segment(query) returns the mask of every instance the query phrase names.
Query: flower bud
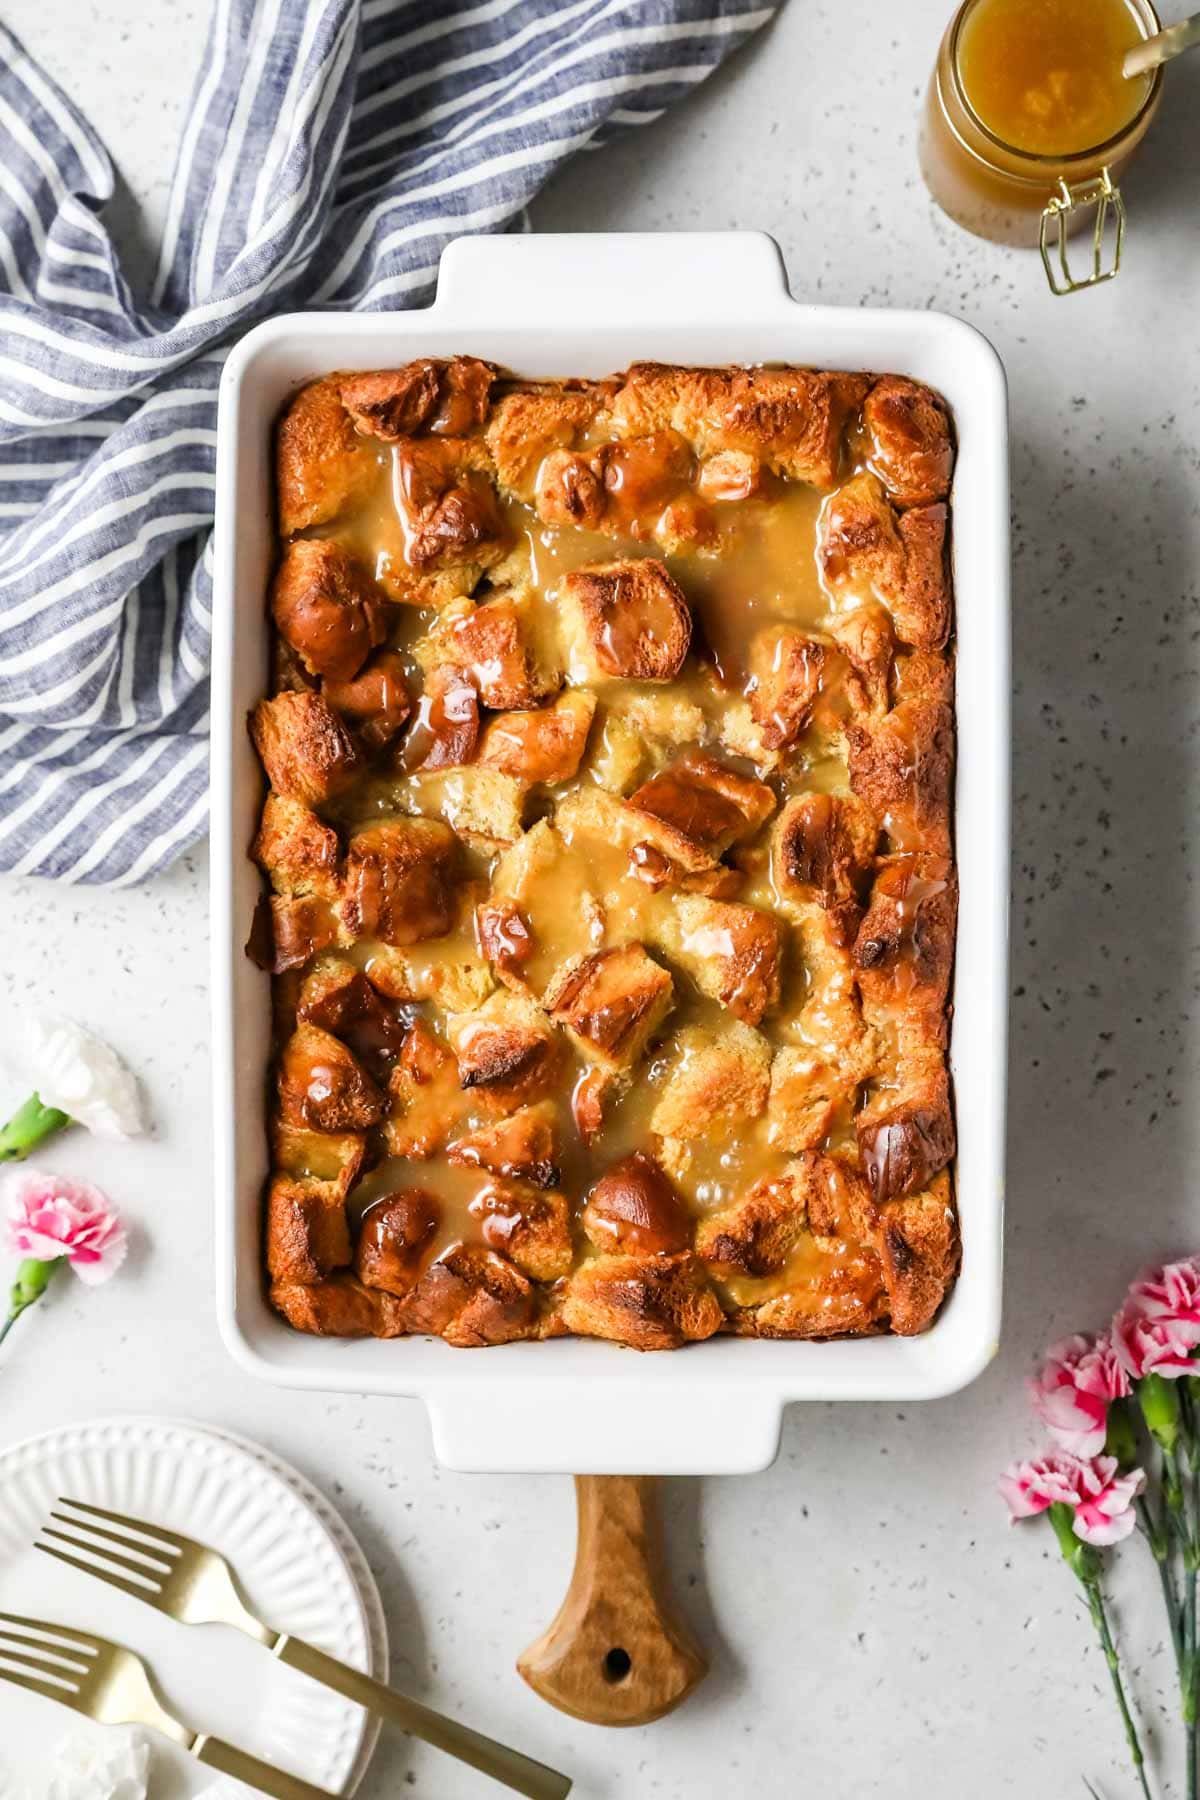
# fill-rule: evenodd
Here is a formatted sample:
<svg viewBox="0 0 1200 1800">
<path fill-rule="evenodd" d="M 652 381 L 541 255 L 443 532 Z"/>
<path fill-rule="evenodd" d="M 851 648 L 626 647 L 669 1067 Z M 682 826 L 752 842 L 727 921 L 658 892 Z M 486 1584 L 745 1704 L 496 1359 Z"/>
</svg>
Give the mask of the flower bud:
<svg viewBox="0 0 1200 1800">
<path fill-rule="evenodd" d="M 1151 1372 L 1136 1383 L 1136 1392 L 1140 1408 L 1147 1427 L 1166 1455 L 1172 1456 L 1176 1450 L 1181 1426 L 1181 1414 L 1178 1394 L 1174 1381 Z"/>
<path fill-rule="evenodd" d="M 19 1266 L 10 1297 L 12 1315 L 16 1314 L 33 1304 L 43 1295 L 55 1271 L 56 1260 L 43 1260 L 31 1257 L 23 1261 Z"/>
<path fill-rule="evenodd" d="M 1055 1532 L 1063 1558 L 1076 1576 L 1085 1586 L 1099 1580 L 1101 1564 L 1098 1552 L 1076 1535 L 1074 1529 L 1075 1511 L 1069 1503 L 1056 1502 L 1049 1507 L 1049 1517 Z"/>
<path fill-rule="evenodd" d="M 1106 1423 L 1105 1454 L 1115 1457 L 1122 1472 L 1130 1470 L 1137 1464 L 1138 1456 L 1134 1421 L 1129 1402 L 1123 1399 L 1118 1399 L 1110 1403 Z"/>
</svg>

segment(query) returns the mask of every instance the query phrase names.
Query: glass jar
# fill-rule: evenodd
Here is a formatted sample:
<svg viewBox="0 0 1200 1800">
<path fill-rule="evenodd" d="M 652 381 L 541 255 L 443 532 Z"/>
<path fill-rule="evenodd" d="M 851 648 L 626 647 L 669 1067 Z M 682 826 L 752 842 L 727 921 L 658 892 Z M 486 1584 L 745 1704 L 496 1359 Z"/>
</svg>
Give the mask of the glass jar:
<svg viewBox="0 0 1200 1800">
<path fill-rule="evenodd" d="M 1117 182 L 1152 121 L 1161 97 L 1162 67 L 1154 71 L 1141 104 L 1127 126 L 1105 142 L 1074 154 L 1044 155 L 1017 148 L 994 134 L 974 112 L 963 83 L 959 46 L 964 22 L 980 0 L 964 0 L 944 35 L 928 91 L 919 142 L 921 171 L 934 199 L 951 218 L 972 233 L 1003 244 L 1040 247 L 1051 290 L 1062 294 L 1112 278 L 1119 268 L 1126 215 Z M 1067 256 L 1067 238 L 1091 224 L 1093 232 L 1092 255 L 1083 276 L 1072 275 Z M 1144 36 L 1157 32 L 1161 26 L 1151 0 L 1127 0 Z"/>
</svg>

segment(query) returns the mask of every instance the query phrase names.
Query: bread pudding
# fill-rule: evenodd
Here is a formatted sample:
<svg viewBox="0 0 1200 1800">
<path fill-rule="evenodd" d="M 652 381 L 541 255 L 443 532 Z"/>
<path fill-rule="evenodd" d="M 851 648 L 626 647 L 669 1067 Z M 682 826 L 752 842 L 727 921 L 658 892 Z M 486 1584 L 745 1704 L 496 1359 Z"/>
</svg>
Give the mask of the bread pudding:
<svg viewBox="0 0 1200 1800">
<path fill-rule="evenodd" d="M 949 514 L 953 427 L 938 395 L 906 378 L 776 367 L 708 369 L 642 364 L 608 380 L 526 381 L 470 356 L 318 379 L 291 400 L 277 431 L 278 560 L 271 583 L 273 678 L 249 725 L 270 786 L 252 853 L 268 880 L 251 947 L 272 977 L 275 1034 L 265 1252 L 272 1303 L 295 1329 L 336 1336 L 434 1334 L 459 1347 L 580 1334 L 648 1350 L 677 1348 L 722 1332 L 762 1338 L 823 1338 L 926 1329 L 958 1270 L 953 1111 L 946 1056 L 957 895 L 950 808 L 954 736 Z"/>
</svg>

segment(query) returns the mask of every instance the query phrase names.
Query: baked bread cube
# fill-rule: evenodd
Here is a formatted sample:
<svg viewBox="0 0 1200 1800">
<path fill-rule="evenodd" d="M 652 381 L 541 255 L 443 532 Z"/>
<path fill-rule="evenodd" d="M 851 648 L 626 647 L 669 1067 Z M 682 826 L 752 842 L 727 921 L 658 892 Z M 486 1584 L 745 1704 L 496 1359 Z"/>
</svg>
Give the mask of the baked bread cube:
<svg viewBox="0 0 1200 1800">
<path fill-rule="evenodd" d="M 892 852 L 923 851 L 942 857 L 950 857 L 949 805 L 953 765 L 953 712 L 948 702 L 934 698 L 903 699 L 882 719 L 865 723 L 850 720 L 845 729 L 850 784 L 853 791 L 879 819 L 886 821 L 887 846 Z"/>
<path fill-rule="evenodd" d="M 720 1032 L 698 1025 L 685 1025 L 672 1039 L 672 1063 L 650 1120 L 650 1130 L 662 1138 L 682 1141 L 701 1140 L 716 1144 L 727 1140 L 747 1123 L 761 1116 L 767 1103 L 772 1055 L 766 1038 L 749 1026 L 731 1019 Z"/>
<path fill-rule="evenodd" d="M 943 1009 L 947 997 L 953 963 L 958 887 L 951 862 L 944 858 L 911 854 L 879 858 L 868 906 L 855 936 L 853 955 L 864 1000 L 879 1012 L 895 1006 Z"/>
<path fill-rule="evenodd" d="M 582 382 L 569 385 L 544 385 L 505 394 L 495 402 L 484 434 L 500 486 L 526 502 L 534 501 L 539 484 L 539 470 L 553 461 L 557 452 L 571 448 L 594 422 L 605 402 L 609 384 Z"/>
<path fill-rule="evenodd" d="M 335 1035 L 346 1043 L 375 1078 L 384 1081 L 406 1042 L 407 1026 L 361 971 L 342 959 L 328 958 L 319 963 L 302 982 L 297 1004 L 297 1017 Z"/>
<path fill-rule="evenodd" d="M 850 413 L 860 404 L 870 384 L 865 376 L 799 369 L 688 369 L 647 363 L 632 365 L 612 405 L 618 429 L 631 436 L 670 428 L 687 440 L 701 457 L 733 449 L 751 454 L 772 471 L 825 489 L 834 483 L 840 467 L 842 430 Z"/>
<path fill-rule="evenodd" d="M 447 1019 L 447 1037 L 457 1060 L 460 1087 L 492 1115 L 510 1113 L 523 1104 L 548 1096 L 552 1091 L 560 1060 L 561 1042 L 539 1007 L 515 994 L 497 990 L 480 1008 Z"/>
<path fill-rule="evenodd" d="M 685 1202 L 658 1162 L 644 1152 L 636 1152 L 615 1162 L 589 1191 L 580 1220 L 590 1242 L 600 1253 L 613 1252 L 636 1255 L 671 1255 L 691 1248 L 692 1224 Z"/>
<path fill-rule="evenodd" d="M 680 748 L 704 739 L 707 729 L 705 715 L 700 706 L 680 693 L 664 687 L 646 687 L 622 692 L 618 703 L 620 715 L 656 752 L 665 747 Z"/>
<path fill-rule="evenodd" d="M 655 935 L 656 946 L 686 969 L 702 992 L 718 1000 L 746 1024 L 757 1025 L 780 998 L 784 927 L 778 918 L 756 907 L 686 894 L 676 897 Z"/>
<path fill-rule="evenodd" d="M 862 420 L 870 442 L 870 466 L 884 483 L 893 502 L 900 507 L 919 506 L 946 498 L 954 459 L 948 415 L 939 396 L 924 385 L 899 376 L 885 376 L 875 382 L 863 403 Z"/>
<path fill-rule="evenodd" d="M 383 1128 L 389 1154 L 397 1158 L 427 1159 L 443 1148 L 452 1136 L 469 1108 L 460 1083 L 458 1064 L 451 1050 L 422 1018 L 414 1019 L 399 1058 L 389 1078 L 388 1089 L 391 1105 Z"/>
<path fill-rule="evenodd" d="M 541 783 L 552 785 L 568 781 L 578 774 L 596 705 L 593 694 L 573 690 L 562 693 L 551 705 L 532 710 L 519 710 L 502 713 L 488 723 L 479 752 L 480 765 L 499 771 L 526 784 Z"/>
<path fill-rule="evenodd" d="M 271 588 L 271 609 L 278 630 L 311 674 L 328 677 L 337 682 L 350 682 L 387 634 L 388 601 L 364 568 L 337 541 L 326 539 L 297 539 L 287 547 Z"/>
<path fill-rule="evenodd" d="M 849 1056 L 829 1060 L 807 1047 L 783 1046 L 776 1051 L 771 1064 L 770 1090 L 767 1105 L 768 1141 L 772 1147 L 793 1154 L 821 1147 L 840 1114 L 849 1115 L 860 1085 L 873 1067 L 871 1058 L 857 1054 L 861 1038 L 851 1043 Z"/>
<path fill-rule="evenodd" d="M 632 852 L 638 845 L 649 845 L 688 874 L 711 870 L 718 860 L 716 851 L 681 832 L 674 825 L 600 787 L 588 784 L 569 791 L 558 804 L 555 815 L 556 836 L 574 841 L 591 839 L 599 844 Z"/>
<path fill-rule="evenodd" d="M 506 1257 L 524 1275 L 535 1281 L 554 1282 L 568 1274 L 574 1260 L 568 1203 L 564 1193 L 535 1188 L 517 1181 L 496 1179 L 483 1185 L 469 1203 L 469 1212 L 479 1223 L 485 1245 Z"/>
<path fill-rule="evenodd" d="M 441 621 L 430 638 L 416 647 L 416 655 L 427 668 L 446 662 L 464 671 L 472 678 L 484 707 L 498 711 L 533 708 L 561 686 L 561 672 L 542 646 L 530 596 L 520 589 L 502 593 L 469 610 L 458 609 Z"/>
<path fill-rule="evenodd" d="M 478 688 L 471 674 L 452 664 L 442 664 L 429 670 L 417 704 L 416 716 L 400 750 L 396 763 L 406 772 L 431 771 L 470 764 L 476 750 L 480 727 Z"/>
<path fill-rule="evenodd" d="M 347 787 L 361 770 L 364 760 L 361 745 L 322 696 L 308 691 L 285 691 L 256 704 L 251 720 L 251 736 L 272 788 L 278 793 L 313 808 L 323 805 Z"/>
<path fill-rule="evenodd" d="M 757 494 L 762 487 L 762 466 L 757 456 L 747 451 L 728 450 L 715 453 L 701 463 L 696 479 L 697 491 L 701 498 L 711 503 L 739 501 Z"/>
<path fill-rule="evenodd" d="M 481 1245 L 459 1244 L 451 1247 L 427 1268 L 403 1306 L 408 1331 L 440 1336 L 455 1347 L 477 1347 L 504 1343 L 532 1335 L 536 1324 L 536 1300 L 530 1281 L 507 1259 Z"/>
<path fill-rule="evenodd" d="M 728 1206 L 706 1215 L 697 1227 L 695 1245 L 697 1255 L 721 1278 L 739 1275 L 761 1280 L 783 1271 L 791 1255 L 809 1232 L 808 1205 L 810 1182 L 806 1166 L 795 1161 L 774 1175 L 764 1176 Z"/>
<path fill-rule="evenodd" d="M 451 437 L 463 436 L 487 417 L 490 392 L 498 372 L 492 365 L 472 357 L 456 357 L 450 360 L 417 359 L 397 369 L 372 371 L 341 378 L 340 397 L 360 432 L 392 443 L 424 432 Z"/>
<path fill-rule="evenodd" d="M 830 622 L 830 634 L 851 667 L 843 674 L 844 690 L 853 713 L 878 717 L 886 713 L 890 705 L 890 682 L 895 645 L 891 614 L 878 602 L 863 602 L 849 611 L 836 614 Z"/>
<path fill-rule="evenodd" d="M 534 953 L 535 943 L 529 920 L 518 904 L 509 898 L 500 897 L 478 905 L 475 915 L 476 940 L 481 953 L 503 983 L 519 992 L 525 992 L 527 987 L 522 971 L 528 964 Z"/>
<path fill-rule="evenodd" d="M 542 1189 L 557 1188 L 560 1176 L 557 1160 L 556 1112 L 552 1101 L 542 1101 L 516 1109 L 511 1115 L 468 1131 L 450 1143 L 447 1150 L 448 1162 L 457 1165 L 482 1168 L 502 1178 L 523 1182 Z"/>
<path fill-rule="evenodd" d="M 950 580 L 946 562 L 947 510 L 943 503 L 910 510 L 897 519 L 875 476 L 865 472 L 853 478 L 830 499 L 822 515 L 818 555 L 824 582 L 837 599 L 853 596 L 860 601 L 880 600 L 890 610 L 898 639 L 920 650 L 941 650 L 949 637 L 951 610 Z"/>
<path fill-rule="evenodd" d="M 742 1334 L 768 1339 L 827 1339 L 875 1334 L 887 1328 L 889 1303 L 878 1256 L 870 1248 L 848 1252 L 806 1281 L 797 1281 L 782 1292 L 734 1314 L 734 1330 Z"/>
<path fill-rule="evenodd" d="M 388 1293 L 365 1287 L 353 1273 L 342 1271 L 314 1284 L 275 1282 L 270 1289 L 270 1301 L 294 1329 L 316 1335 L 356 1338 L 365 1337 L 392 1338 L 404 1335 L 406 1330 L 401 1303 Z"/>
<path fill-rule="evenodd" d="M 284 537 L 333 520 L 355 500 L 365 495 L 379 474 L 376 449 L 355 432 L 353 422 L 342 402 L 336 376 L 312 383 L 300 391 L 284 414 L 278 428 L 276 457 L 279 528 Z"/>
<path fill-rule="evenodd" d="M 278 1174 L 269 1181 L 267 1203 L 267 1264 L 272 1280 L 285 1283 L 314 1283 L 351 1262 L 352 1251 L 343 1191 L 338 1183 Z"/>
<path fill-rule="evenodd" d="M 339 869 L 340 847 L 337 832 L 301 802 L 271 791 L 265 801 L 259 827 L 250 854 L 266 874 L 277 894 L 290 897 L 316 896 L 327 901 L 336 901 L 340 893 Z"/>
<path fill-rule="evenodd" d="M 306 1022 L 299 1023 L 284 1047 L 280 1057 L 278 1082 L 281 1118 L 285 1123 L 314 1131 L 338 1134 L 365 1131 L 379 1121 L 384 1109 L 383 1094 L 350 1049 L 332 1034 Z"/>
<path fill-rule="evenodd" d="M 277 1116 L 269 1125 L 272 1160 L 276 1174 L 301 1178 L 311 1178 L 333 1187 L 345 1198 L 356 1181 L 364 1163 L 366 1140 L 362 1133 L 325 1133 L 289 1124 Z"/>
<path fill-rule="evenodd" d="M 492 483 L 479 465 L 486 460 L 471 439 L 426 438 L 400 440 L 393 449 L 394 491 L 404 533 L 404 559 L 412 574 L 420 579 L 442 570 L 457 569 L 465 575 L 459 591 L 469 591 L 484 570 L 497 562 L 507 552 L 508 540 Z"/>
<path fill-rule="evenodd" d="M 341 939 L 340 923 L 334 904 L 314 894 L 294 897 L 272 896 L 263 905 L 264 896 L 256 910 L 246 951 L 259 967 L 278 975 L 303 967 L 316 957 L 336 945 Z"/>
<path fill-rule="evenodd" d="M 774 810 L 776 800 L 769 786 L 740 774 L 712 757 L 693 752 L 673 762 L 630 795 L 630 805 L 655 817 L 716 858 L 733 846 L 754 836 Z"/>
<path fill-rule="evenodd" d="M 351 680 L 337 681 L 325 677 L 321 691 L 329 705 L 349 724 L 370 754 L 392 741 L 409 718 L 412 708 L 403 661 L 395 651 L 384 650 L 376 653 Z"/>
<path fill-rule="evenodd" d="M 807 793 L 788 800 L 772 830 L 772 881 L 781 901 L 801 913 L 815 903 L 826 911 L 838 942 L 852 943 L 862 915 L 862 900 L 870 879 L 879 831 L 875 815 L 852 796 L 841 797 L 823 793 Z"/>
<path fill-rule="evenodd" d="M 383 945 L 373 946 L 366 969 L 369 980 L 385 998 L 405 1002 L 431 1001 L 447 1012 L 465 1011 L 482 1003 L 496 986 L 496 980 L 486 963 L 472 955 L 457 943 L 444 945 L 445 955 L 438 954 L 438 940 L 431 940 L 429 952 Z"/>
<path fill-rule="evenodd" d="M 924 1190 L 953 1157 L 956 1145 L 949 1077 L 939 1044 L 924 1044 L 901 1052 L 893 1078 L 868 1096 L 855 1121 L 861 1167 L 876 1201 L 882 1203 Z"/>
<path fill-rule="evenodd" d="M 449 772 L 418 772 L 403 803 L 423 815 L 438 815 L 464 842 L 488 855 L 502 850 L 521 838 L 529 786 L 513 776 L 474 764 Z"/>
<path fill-rule="evenodd" d="M 608 1339 L 639 1350 L 671 1349 L 712 1336 L 724 1323 L 721 1307 L 705 1280 L 702 1265 L 689 1251 L 668 1255 L 605 1254 L 583 1263 L 567 1280 L 561 1304 L 561 1320 L 568 1330 L 580 1335 Z"/>
<path fill-rule="evenodd" d="M 855 1120 L 863 1170 L 879 1200 L 898 1199 L 924 1188 L 952 1159 L 956 1146 L 948 1077 L 944 1070 L 930 1078 L 919 1101 L 880 1095 Z"/>
<path fill-rule="evenodd" d="M 566 449 L 555 449 L 549 453 L 537 470 L 534 502 L 539 519 L 548 526 L 559 528 L 575 526 L 598 531 L 604 528 L 609 498 L 605 488 L 602 473 L 590 458 Z"/>
<path fill-rule="evenodd" d="M 551 978 L 542 1003 L 556 1023 L 562 1025 L 582 1056 L 615 1074 L 627 1071 L 637 1062 L 674 1003 L 673 985 L 670 975 L 636 943 L 574 957 Z"/>
<path fill-rule="evenodd" d="M 420 817 L 392 819 L 360 829 L 350 838 L 346 854 L 342 918 L 348 932 L 355 938 L 375 938 L 398 948 L 445 934 L 456 917 L 454 890 L 459 848 L 454 832 L 444 823 Z"/>
<path fill-rule="evenodd" d="M 558 590 L 560 612 L 569 650 L 569 676 L 576 685 L 598 684 L 614 678 L 658 682 L 672 681 L 683 666 L 691 640 L 692 622 L 686 599 L 663 563 L 648 557 L 585 565 L 564 574 Z"/>
<path fill-rule="evenodd" d="M 929 1328 L 958 1272 L 961 1250 L 958 1224 L 949 1173 L 940 1173 L 927 1190 L 879 1207 L 876 1243 L 888 1296 L 891 1330 L 899 1335 L 915 1335 Z"/>
<path fill-rule="evenodd" d="M 355 1253 L 355 1271 L 364 1286 L 382 1290 L 402 1299 L 412 1292 L 433 1250 L 441 1220 L 441 1206 L 435 1195 L 419 1187 L 410 1187 L 385 1195 L 372 1203 L 362 1216 Z"/>
<path fill-rule="evenodd" d="M 794 744 L 809 723 L 824 680 L 829 653 L 827 647 L 791 625 L 777 625 L 758 632 L 750 648 L 751 681 L 748 692 L 750 714 L 760 729 L 762 744 L 771 752 Z"/>
</svg>

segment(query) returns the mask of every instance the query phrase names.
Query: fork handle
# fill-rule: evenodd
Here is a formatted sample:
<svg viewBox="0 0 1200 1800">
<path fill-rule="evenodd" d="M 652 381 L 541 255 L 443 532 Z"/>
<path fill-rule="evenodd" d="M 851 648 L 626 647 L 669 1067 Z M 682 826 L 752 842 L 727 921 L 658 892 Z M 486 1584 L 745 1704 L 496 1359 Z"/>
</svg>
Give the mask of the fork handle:
<svg viewBox="0 0 1200 1800">
<path fill-rule="evenodd" d="M 275 1655 L 283 1662 L 367 1708 L 371 1712 L 480 1771 L 529 1800 L 564 1800 L 572 1785 L 568 1778 L 536 1761 L 422 1705 L 301 1640 L 283 1634 L 275 1646 Z"/>
<path fill-rule="evenodd" d="M 201 1763 L 238 1780 L 277 1800 L 332 1800 L 328 1791 L 279 1769 L 218 1738 L 200 1734 L 191 1747 L 191 1754 Z"/>
</svg>

